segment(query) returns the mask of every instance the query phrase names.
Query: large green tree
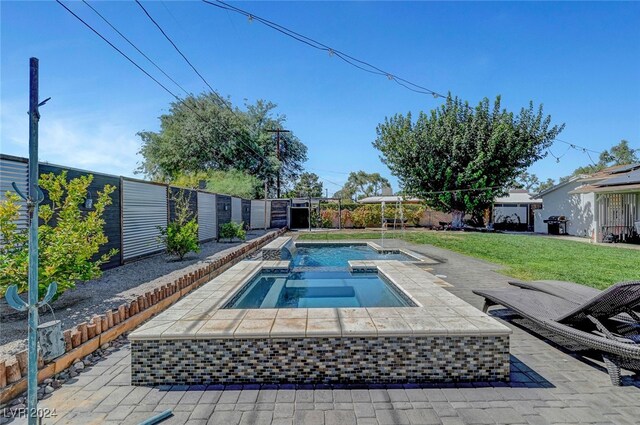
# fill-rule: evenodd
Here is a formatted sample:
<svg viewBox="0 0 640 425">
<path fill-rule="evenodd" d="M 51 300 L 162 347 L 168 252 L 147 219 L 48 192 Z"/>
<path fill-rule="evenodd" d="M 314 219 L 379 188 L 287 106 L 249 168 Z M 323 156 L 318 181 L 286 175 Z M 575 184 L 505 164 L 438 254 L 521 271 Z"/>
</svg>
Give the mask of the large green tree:
<svg viewBox="0 0 640 425">
<path fill-rule="evenodd" d="M 542 106 L 536 109 L 532 103 L 515 114 L 502 108 L 499 95 L 492 104 L 486 97 L 475 108 L 459 99 L 448 96 L 444 105 L 427 113 L 421 112 L 414 122 L 410 113 L 406 115 L 398 114 L 386 120 L 377 127 L 377 137 L 373 144 L 381 153 L 381 158 L 398 178 L 405 192 L 423 199 L 432 207 L 453 214 L 453 226 L 460 227 L 465 214 L 471 214 L 477 225 L 483 221 L 484 210 L 490 206 L 494 198 L 505 193 L 505 189 L 525 170 L 536 161 L 544 157 L 553 140 L 563 129 L 564 125 L 551 125 L 551 118 L 543 114 Z"/>
<path fill-rule="evenodd" d="M 322 197 L 323 193 L 323 185 L 318 175 L 314 173 L 304 172 L 300 176 L 296 182 L 292 190 L 288 194 L 289 197 Z"/>
<path fill-rule="evenodd" d="M 390 187 L 389 181 L 378 173 L 369 173 L 361 170 L 356 172 L 351 172 L 346 182 L 340 191 L 336 192 L 333 196 L 345 199 L 351 199 L 355 200 L 371 196 L 380 196 L 385 187 Z"/>
<path fill-rule="evenodd" d="M 285 126 L 286 116 L 275 114 L 276 104 L 260 100 L 253 104 L 246 104 L 245 111 L 230 105 L 230 101 L 212 93 L 205 93 L 197 96 L 190 96 L 179 102 L 172 102 L 168 113 L 160 116 L 160 132 L 143 131 L 138 134 L 142 140 L 141 154 L 144 158 L 137 171 L 156 181 L 171 181 L 180 175 L 212 170 L 228 171 L 232 169 L 247 173 L 273 186 L 279 171 L 284 184 L 295 179 L 302 170 L 302 164 L 307 158 L 307 148 L 292 132 L 281 135 L 280 152 L 276 152 L 275 137 L 266 130 Z"/>
</svg>

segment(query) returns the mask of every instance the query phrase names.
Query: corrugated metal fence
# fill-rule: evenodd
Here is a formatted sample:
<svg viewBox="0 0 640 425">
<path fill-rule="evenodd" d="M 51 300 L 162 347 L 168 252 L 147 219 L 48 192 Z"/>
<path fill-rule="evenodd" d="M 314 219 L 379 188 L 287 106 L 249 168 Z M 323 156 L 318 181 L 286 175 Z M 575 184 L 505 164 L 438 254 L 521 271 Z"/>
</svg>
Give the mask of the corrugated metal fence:
<svg viewBox="0 0 640 425">
<path fill-rule="evenodd" d="M 163 251 L 163 247 L 158 238 L 161 228 L 166 227 L 168 222 L 175 218 L 175 200 L 177 196 L 187 196 L 190 210 L 197 218 L 199 226 L 198 238 L 201 242 L 213 240 L 218 237 L 219 226 L 230 221 L 251 221 L 251 201 L 212 193 L 181 188 L 145 181 L 42 163 L 39 167 L 40 174 L 68 172 L 69 179 L 84 175 L 91 174 L 95 177 L 88 191 L 94 199 L 106 183 L 117 187 L 112 196 L 113 204 L 107 207 L 104 214 L 105 224 L 104 230 L 109 242 L 101 249 L 102 253 L 114 248 L 121 252 L 103 267 L 108 268 Z M 10 183 L 15 182 L 23 193 L 27 193 L 27 177 L 28 161 L 24 158 L 0 154 L 0 199 L 5 199 L 5 193 L 13 190 Z M 26 228 L 26 204 L 22 201 L 23 207 L 18 225 Z M 49 200 L 45 192 L 45 204 Z"/>
<path fill-rule="evenodd" d="M 21 192 L 26 195 L 29 195 L 28 184 L 28 162 L 19 158 L 0 157 L 0 200 L 4 200 L 6 196 L 6 192 L 14 192 L 12 185 L 14 181 Z M 19 202 L 21 206 L 20 213 L 20 217 L 17 222 L 18 228 L 27 228 L 26 200 L 25 202 L 21 197 Z"/>
</svg>

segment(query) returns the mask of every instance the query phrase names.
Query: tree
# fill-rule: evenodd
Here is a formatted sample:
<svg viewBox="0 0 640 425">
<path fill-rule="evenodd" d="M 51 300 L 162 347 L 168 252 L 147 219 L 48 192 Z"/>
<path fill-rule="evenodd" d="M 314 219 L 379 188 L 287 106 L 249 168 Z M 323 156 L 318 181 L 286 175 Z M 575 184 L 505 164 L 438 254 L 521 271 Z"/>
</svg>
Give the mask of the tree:
<svg viewBox="0 0 640 425">
<path fill-rule="evenodd" d="M 323 193 L 323 185 L 319 178 L 315 173 L 305 172 L 300 175 L 293 188 L 288 194 L 288 197 L 322 197 Z"/>
<path fill-rule="evenodd" d="M 640 149 L 633 149 L 629 147 L 629 141 L 622 139 L 617 145 L 613 146 L 610 150 L 606 150 L 601 153 L 599 157 L 599 162 L 607 166 L 625 165 L 640 162 Z"/>
<path fill-rule="evenodd" d="M 172 199 L 175 204 L 175 217 L 165 228 L 158 226 L 160 233 L 159 240 L 165 247 L 168 254 L 178 257 L 179 261 L 183 260 L 185 255 L 190 252 L 200 252 L 198 233 L 198 223 L 196 215 L 190 209 L 189 198 L 185 192 L 181 190 L 176 195 L 172 195 Z"/>
<path fill-rule="evenodd" d="M 540 181 L 538 177 L 534 174 L 531 174 L 527 172 L 522 172 L 517 178 L 515 182 L 511 186 L 518 189 L 524 189 L 531 193 L 539 193 L 555 185 L 555 181 L 549 177 L 544 181 Z"/>
<path fill-rule="evenodd" d="M 263 197 L 263 183 L 257 178 L 244 172 L 234 169 L 226 171 L 212 170 L 181 174 L 170 182 L 174 185 L 181 187 L 196 189 L 200 187 L 200 182 L 204 180 L 206 190 L 213 192 L 249 199 L 255 199 Z"/>
<path fill-rule="evenodd" d="M 623 139 L 616 145 L 615 145 L 608 150 L 603 151 L 599 156 L 599 162 L 576 168 L 570 176 L 562 177 L 559 181 L 565 181 L 572 177 L 588 174 L 592 174 L 602 170 L 608 167 L 614 166 L 631 164 L 640 162 L 640 149 L 633 149 L 629 147 L 629 142 Z"/>
<path fill-rule="evenodd" d="M 367 197 L 381 195 L 383 188 L 390 187 L 389 181 L 378 173 L 367 173 L 363 170 L 356 172 L 351 172 L 345 184 L 342 189 L 334 194 L 334 196 L 344 199 L 353 199 L 355 200 Z"/>
<path fill-rule="evenodd" d="M 377 127 L 377 137 L 373 144 L 381 153 L 381 159 L 399 179 L 402 187 L 410 195 L 424 199 L 431 208 L 453 213 L 453 226 L 460 227 L 465 214 L 470 213 L 475 223 L 483 223 L 484 210 L 490 206 L 496 196 L 504 195 L 507 187 L 525 170 L 536 161 L 544 157 L 553 139 L 563 130 L 564 124 L 551 126 L 551 118 L 543 115 L 542 105 L 535 111 L 532 103 L 516 115 L 501 108 L 500 95 L 491 106 L 487 97 L 474 108 L 456 97 L 449 95 L 443 106 L 428 113 L 421 112 L 414 123 L 410 113 L 405 116 L 399 114 L 387 119 Z"/>
<path fill-rule="evenodd" d="M 548 189 L 552 187 L 556 184 L 553 178 L 547 178 L 544 182 L 540 182 L 540 183 L 534 191 L 534 193 L 539 193 Z"/>
<path fill-rule="evenodd" d="M 307 158 L 307 148 L 292 132 L 281 135 L 280 161 L 277 159 L 276 146 L 273 136 L 264 130 L 285 126 L 285 115 L 274 115 L 275 104 L 260 100 L 253 105 L 246 104 L 246 111 L 230 106 L 230 102 L 213 93 L 206 93 L 198 96 L 190 96 L 179 102 L 173 102 L 168 113 L 160 116 L 160 132 L 144 131 L 137 133 L 142 140 L 142 146 L 139 152 L 144 158 L 137 171 L 156 181 L 172 181 L 180 175 L 212 170 L 227 171 L 234 169 L 253 176 L 272 187 L 279 170 L 284 184 L 295 179 L 302 170 L 302 164 Z"/>
<path fill-rule="evenodd" d="M 100 267 L 119 251 L 113 249 L 101 256 L 97 256 L 101 246 L 109 242 L 103 230 L 105 222 L 103 216 L 106 207 L 112 203 L 111 194 L 116 188 L 110 185 L 105 185 L 102 191 L 97 191 L 97 196 L 90 211 L 84 210 L 83 206 L 89 186 L 93 180 L 93 175 L 81 176 L 68 181 L 66 170 L 58 175 L 48 174 L 40 176 L 39 185 L 48 193 L 49 203 L 40 206 L 39 217 L 42 223 L 38 228 L 39 260 L 38 264 L 39 288 L 39 295 L 43 296 L 50 283 L 55 281 L 58 285 L 58 295 L 75 286 L 76 282 L 94 279 L 101 275 Z M 6 199 L 0 202 L 0 279 L 0 294 L 4 294 L 9 285 L 17 284 L 19 293 L 28 288 L 28 229 L 18 229 L 16 224 L 21 208 L 18 197 L 15 193 L 7 192 Z"/>
</svg>

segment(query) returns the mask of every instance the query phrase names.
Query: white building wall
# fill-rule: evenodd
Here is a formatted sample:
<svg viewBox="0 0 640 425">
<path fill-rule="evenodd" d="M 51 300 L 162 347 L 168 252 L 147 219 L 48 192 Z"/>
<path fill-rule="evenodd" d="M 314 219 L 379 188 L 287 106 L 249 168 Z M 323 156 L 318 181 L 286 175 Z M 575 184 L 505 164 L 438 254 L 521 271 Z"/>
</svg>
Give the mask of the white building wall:
<svg viewBox="0 0 640 425">
<path fill-rule="evenodd" d="M 592 237 L 597 228 L 597 222 L 595 202 L 595 193 L 579 194 L 570 194 L 568 193 L 583 184 L 575 181 L 558 188 L 542 197 L 543 208 L 536 211 L 534 232 L 543 233 L 548 233 L 547 226 L 543 221 L 550 216 L 564 215 L 569 220 L 567 224 L 567 233 L 570 235 L 586 237 Z"/>
</svg>

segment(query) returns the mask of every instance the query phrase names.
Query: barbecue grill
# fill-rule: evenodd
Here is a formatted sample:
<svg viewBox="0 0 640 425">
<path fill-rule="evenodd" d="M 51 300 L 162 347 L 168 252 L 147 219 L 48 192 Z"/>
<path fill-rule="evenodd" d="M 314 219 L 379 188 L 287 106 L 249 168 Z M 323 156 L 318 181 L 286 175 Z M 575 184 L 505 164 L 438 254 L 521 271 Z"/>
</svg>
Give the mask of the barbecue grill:
<svg viewBox="0 0 640 425">
<path fill-rule="evenodd" d="M 567 234 L 566 230 L 566 226 L 567 220 L 565 216 L 559 215 L 561 216 L 549 216 L 549 218 L 543 221 L 548 224 L 548 233 L 556 235 L 565 235 Z"/>
</svg>

